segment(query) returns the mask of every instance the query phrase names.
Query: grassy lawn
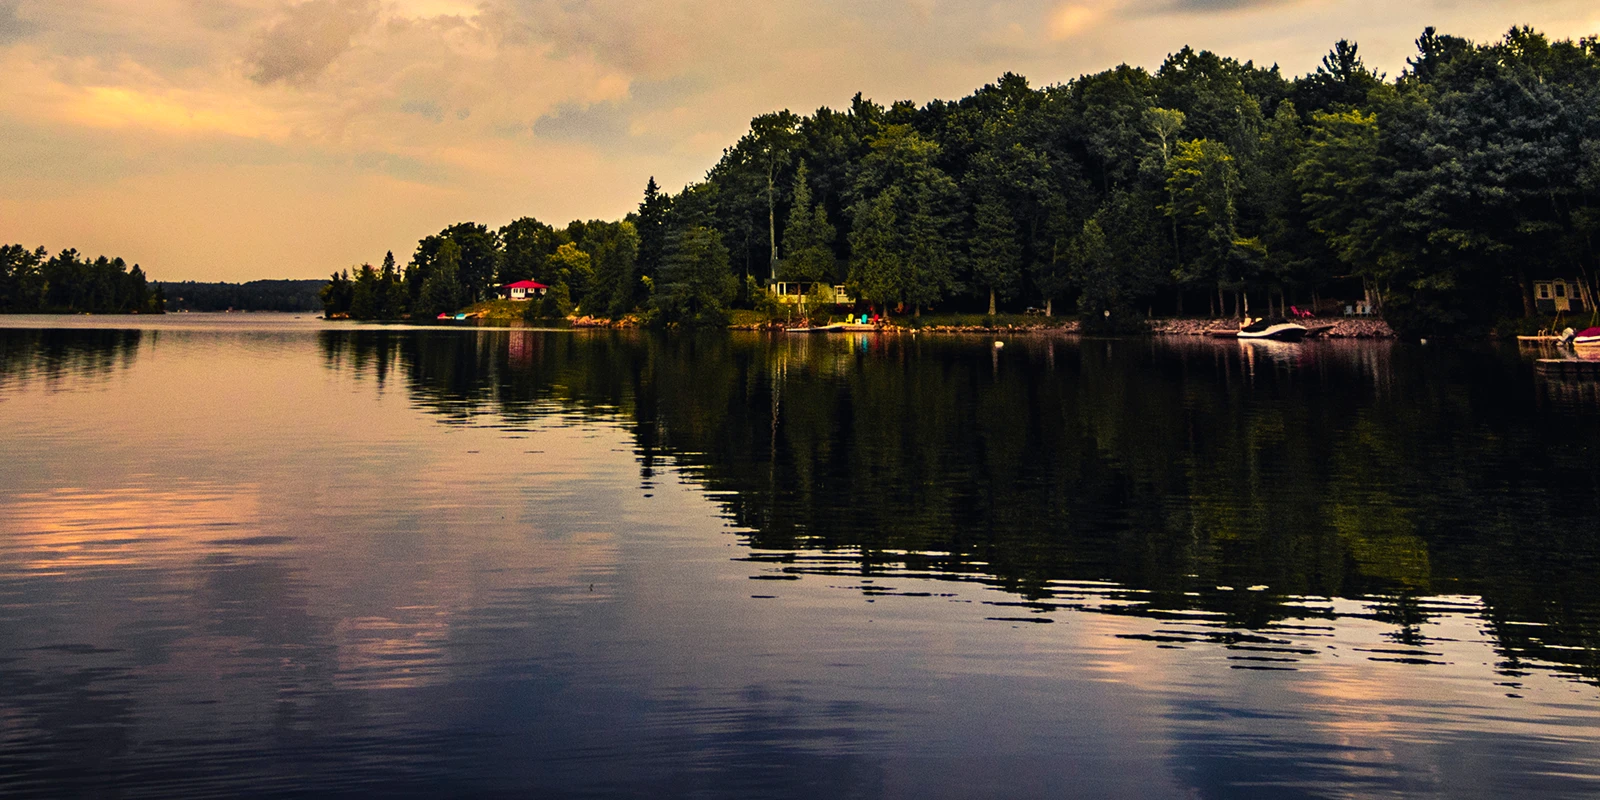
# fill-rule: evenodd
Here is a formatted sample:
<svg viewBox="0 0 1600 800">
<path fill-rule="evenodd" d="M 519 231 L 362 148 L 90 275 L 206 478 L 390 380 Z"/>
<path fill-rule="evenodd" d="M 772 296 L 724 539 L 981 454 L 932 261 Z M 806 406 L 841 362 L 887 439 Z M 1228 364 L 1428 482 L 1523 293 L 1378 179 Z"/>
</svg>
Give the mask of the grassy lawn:
<svg viewBox="0 0 1600 800">
<path fill-rule="evenodd" d="M 514 320 L 521 319 L 524 312 L 528 307 L 531 301 L 518 301 L 498 299 L 473 304 L 461 310 L 471 316 L 494 320 Z"/>
</svg>

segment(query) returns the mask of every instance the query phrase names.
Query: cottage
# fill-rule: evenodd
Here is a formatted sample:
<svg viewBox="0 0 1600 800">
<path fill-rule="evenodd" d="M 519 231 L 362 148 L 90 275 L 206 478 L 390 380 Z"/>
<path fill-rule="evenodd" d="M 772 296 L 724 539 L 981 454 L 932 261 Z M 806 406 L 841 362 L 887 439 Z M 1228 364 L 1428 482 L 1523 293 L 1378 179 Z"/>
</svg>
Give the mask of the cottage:
<svg viewBox="0 0 1600 800">
<path fill-rule="evenodd" d="M 502 286 L 503 296 L 513 301 L 524 301 L 533 299 L 544 295 L 547 289 L 546 285 L 530 280 L 522 280 Z"/>
<path fill-rule="evenodd" d="M 787 304 L 800 304 L 803 298 L 809 295 L 816 282 L 792 281 L 774 281 L 769 284 L 769 288 L 776 295 L 779 302 Z M 838 305 L 852 305 L 855 301 L 846 290 L 844 285 L 830 285 L 831 302 Z"/>
<path fill-rule="evenodd" d="M 1535 310 L 1540 314 L 1581 313 L 1585 311 L 1585 292 L 1581 283 L 1573 279 L 1556 278 L 1549 280 L 1541 280 L 1533 282 Z"/>
</svg>

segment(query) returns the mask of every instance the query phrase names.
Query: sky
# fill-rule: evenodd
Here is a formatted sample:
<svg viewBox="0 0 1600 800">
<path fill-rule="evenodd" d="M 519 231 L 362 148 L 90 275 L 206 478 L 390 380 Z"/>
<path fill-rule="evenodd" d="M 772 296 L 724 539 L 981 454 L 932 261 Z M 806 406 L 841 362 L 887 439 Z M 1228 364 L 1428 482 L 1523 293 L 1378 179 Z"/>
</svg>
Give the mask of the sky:
<svg viewBox="0 0 1600 800">
<path fill-rule="evenodd" d="M 1480 41 L 1496 39 L 1514 25 L 1530 25 L 1558 39 L 1600 34 L 1600 6 L 1589 0 L 1038 0 L 986 3 L 933 0 L 481 0 L 0 0 L 0 242 L 123 256 L 160 281 L 315 278 L 395 252 L 403 264 L 421 237 L 466 219 L 497 227 L 524 215 L 559 225 L 575 218 L 618 219 L 636 206 L 649 177 L 671 191 L 701 178 L 758 113 L 846 106 L 857 91 L 881 103 L 959 98 L 1010 70 L 1042 87 L 1124 63 L 1153 68 L 1184 44 L 1304 74 L 1342 37 L 1357 41 L 1369 66 L 1398 74 L 1424 26 Z"/>
</svg>

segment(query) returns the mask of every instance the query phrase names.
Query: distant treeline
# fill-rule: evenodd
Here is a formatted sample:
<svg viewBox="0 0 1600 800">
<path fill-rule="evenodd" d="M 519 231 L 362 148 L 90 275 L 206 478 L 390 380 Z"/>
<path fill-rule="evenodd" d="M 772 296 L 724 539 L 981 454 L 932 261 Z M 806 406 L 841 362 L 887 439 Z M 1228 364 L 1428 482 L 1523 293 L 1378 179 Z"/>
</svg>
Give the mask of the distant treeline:
<svg viewBox="0 0 1600 800">
<path fill-rule="evenodd" d="M 210 311 L 260 311 L 303 312 L 316 311 L 322 308 L 320 291 L 326 282 L 314 280 L 259 280 L 240 283 L 183 281 L 159 283 L 168 298 L 168 310 L 205 312 Z"/>
<path fill-rule="evenodd" d="M 136 264 L 129 268 L 123 259 L 100 256 L 90 261 L 73 249 L 66 249 L 52 257 L 44 247 L 31 250 L 19 244 L 0 246 L 0 313 L 161 313 L 164 308 L 164 298 L 159 286 L 152 290 L 142 269 Z"/>
<path fill-rule="evenodd" d="M 1600 40 L 1556 41 L 1523 27 L 1485 45 L 1429 30 L 1402 73 L 1390 80 L 1364 66 L 1355 44 L 1340 40 L 1312 74 L 1287 79 L 1279 70 L 1184 47 L 1153 72 L 1125 65 L 1038 90 L 1012 73 L 960 100 L 880 105 L 857 95 L 846 111 L 821 108 L 808 117 L 784 111 L 760 116 L 702 180 L 671 196 L 650 181 L 637 212 L 617 223 L 574 223 L 562 231 L 526 217 L 497 230 L 465 222 L 422 240 L 409 264 L 336 275 L 323 294 L 329 310 L 357 316 L 432 314 L 490 295 L 496 285 L 531 277 L 553 287 L 539 314 L 570 305 L 599 316 L 639 311 L 662 323 L 718 322 L 731 305 L 761 306 L 768 279 L 839 282 L 864 303 L 910 314 L 924 308 L 1074 307 L 1089 323 L 1121 327 L 1149 313 L 1258 314 L 1334 291 L 1370 300 L 1401 333 L 1476 333 L 1503 316 L 1534 313 L 1533 280 L 1562 276 L 1593 300 L 1600 233 Z"/>
</svg>

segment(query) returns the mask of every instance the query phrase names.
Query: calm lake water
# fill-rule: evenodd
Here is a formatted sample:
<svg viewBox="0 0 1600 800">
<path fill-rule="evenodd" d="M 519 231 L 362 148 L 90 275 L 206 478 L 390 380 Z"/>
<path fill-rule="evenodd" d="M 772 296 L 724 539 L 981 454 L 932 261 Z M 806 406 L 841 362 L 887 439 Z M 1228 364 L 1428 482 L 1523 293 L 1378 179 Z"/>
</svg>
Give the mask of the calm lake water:
<svg viewBox="0 0 1600 800">
<path fill-rule="evenodd" d="M 271 315 L 174 315 L 163 318 L 0 318 L 0 796 L 317 794 L 766 797 L 1591 797 L 1600 791 L 1600 405 L 1593 385 L 1548 383 L 1516 352 L 1344 342 L 1281 345 L 1197 340 L 951 337 L 654 336 L 642 333 L 382 328 Z"/>
</svg>

